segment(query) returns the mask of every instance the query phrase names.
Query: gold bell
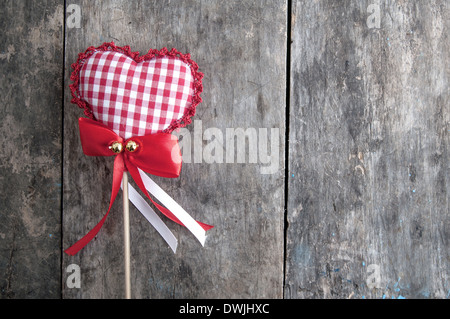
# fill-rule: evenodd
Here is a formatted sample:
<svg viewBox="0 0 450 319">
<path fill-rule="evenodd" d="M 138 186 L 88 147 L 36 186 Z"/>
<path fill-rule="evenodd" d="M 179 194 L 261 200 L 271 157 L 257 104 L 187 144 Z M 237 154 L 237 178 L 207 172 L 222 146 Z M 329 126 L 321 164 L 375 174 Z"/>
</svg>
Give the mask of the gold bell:
<svg viewBox="0 0 450 319">
<path fill-rule="evenodd" d="M 121 143 L 117 141 L 115 142 L 113 142 L 109 147 L 109 149 L 116 154 L 118 154 L 122 152 L 123 147 L 122 143 Z"/>
<path fill-rule="evenodd" d="M 131 140 L 127 142 L 126 147 L 127 151 L 132 152 L 136 151 L 136 150 L 138 146 L 139 145 L 135 142 Z"/>
</svg>

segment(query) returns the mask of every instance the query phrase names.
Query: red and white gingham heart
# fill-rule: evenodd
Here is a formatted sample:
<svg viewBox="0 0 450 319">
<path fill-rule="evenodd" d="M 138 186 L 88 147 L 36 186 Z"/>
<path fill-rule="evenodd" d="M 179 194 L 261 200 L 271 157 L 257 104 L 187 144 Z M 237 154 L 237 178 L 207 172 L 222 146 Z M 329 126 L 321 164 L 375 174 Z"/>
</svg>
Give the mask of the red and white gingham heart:
<svg viewBox="0 0 450 319">
<path fill-rule="evenodd" d="M 139 57 L 137 52 L 131 52 L 128 47 L 119 48 L 112 44 L 105 44 L 98 48 L 89 48 L 84 55 L 80 54 L 79 61 L 73 66 L 75 70 L 72 76 L 75 81 L 72 88 L 73 102 L 86 109 L 85 113 L 91 117 L 101 122 L 125 139 L 135 136 L 141 136 L 163 131 L 167 132 L 190 123 L 190 117 L 195 114 L 195 107 L 201 101 L 200 94 L 202 90 L 201 81 L 203 74 L 197 71 L 198 67 L 191 59 L 189 55 L 182 55 L 173 49 L 169 52 L 165 48 L 161 51 L 151 50 L 144 56 Z"/>
</svg>

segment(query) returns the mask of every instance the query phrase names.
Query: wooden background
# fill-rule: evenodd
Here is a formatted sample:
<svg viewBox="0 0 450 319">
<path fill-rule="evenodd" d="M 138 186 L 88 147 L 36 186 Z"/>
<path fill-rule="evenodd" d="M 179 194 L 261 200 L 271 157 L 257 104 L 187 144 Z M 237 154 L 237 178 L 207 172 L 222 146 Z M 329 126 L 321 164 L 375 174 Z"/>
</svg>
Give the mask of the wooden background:
<svg viewBox="0 0 450 319">
<path fill-rule="evenodd" d="M 0 298 L 124 298 L 121 195 L 117 199 L 100 235 L 76 256 L 70 257 L 62 252 L 99 222 L 109 203 L 113 164 L 110 158 L 94 158 L 83 155 L 79 141 L 77 119 L 83 112 L 70 102 L 70 64 L 89 46 L 111 41 L 144 54 L 150 48 L 174 47 L 183 52 L 189 52 L 205 74 L 203 100 L 188 130 L 216 128 L 225 134 L 226 128 L 269 128 L 269 141 L 279 141 L 274 156 L 278 169 L 272 174 L 261 174 L 264 162 L 250 163 L 248 153 L 245 163 L 185 163 L 178 179 L 156 179 L 159 185 L 197 219 L 214 225 L 203 248 L 187 230 L 166 220 L 180 242 L 175 255 L 148 223 L 131 205 L 131 276 L 132 298 L 448 298 L 450 293 L 449 270 L 449 140 L 450 124 L 448 78 L 449 74 L 448 1 L 324 1 L 213 1 L 105 1 L 36 1 L 1 1 L 0 6 L 0 113 L 1 170 L 0 251 Z M 80 266 L 81 288 L 67 287 L 68 265 Z M 80 9 L 80 25 L 75 25 L 76 8 Z M 270 135 L 270 128 L 279 129 L 279 135 Z"/>
</svg>

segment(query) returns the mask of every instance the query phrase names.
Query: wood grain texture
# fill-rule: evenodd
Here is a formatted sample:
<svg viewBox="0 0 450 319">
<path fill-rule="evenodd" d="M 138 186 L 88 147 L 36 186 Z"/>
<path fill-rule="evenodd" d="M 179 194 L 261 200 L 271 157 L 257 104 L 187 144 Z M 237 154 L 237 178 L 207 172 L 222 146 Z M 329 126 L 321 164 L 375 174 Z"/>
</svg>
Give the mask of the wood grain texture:
<svg viewBox="0 0 450 319">
<path fill-rule="evenodd" d="M 450 19 L 446 1 L 348 1 L 294 1 L 292 11 L 291 100 L 289 150 L 289 175 L 286 298 L 447 298 L 450 287 L 449 278 L 449 120 L 448 68 L 449 54 L 448 28 Z M 379 8 L 379 28 L 374 19 Z"/>
<path fill-rule="evenodd" d="M 61 253 L 60 249 L 61 231 L 60 225 L 61 191 L 61 149 L 63 38 L 63 9 L 62 1 L 1 1 L 0 6 L 1 17 L 0 56 L 0 143 L 2 147 L 0 154 L 0 191 L 1 195 L 0 224 L 0 298 L 57 298 L 61 297 L 60 277 Z"/>
<path fill-rule="evenodd" d="M 196 219 L 214 225 L 203 248 L 187 230 L 165 219 L 179 240 L 178 252 L 174 254 L 152 227 L 134 207 L 130 205 L 131 241 L 131 276 L 132 298 L 282 298 L 283 269 L 284 151 L 286 72 L 286 3 L 282 1 L 128 1 L 70 1 L 81 8 L 82 22 L 80 28 L 66 29 L 65 80 L 70 77 L 70 64 L 75 62 L 78 53 L 90 46 L 113 40 L 118 45 L 130 45 L 133 51 L 145 53 L 151 48 L 173 47 L 182 52 L 189 52 L 205 74 L 203 100 L 197 109 L 196 122 L 178 133 L 184 135 L 189 132 L 192 139 L 191 155 L 186 145 L 183 151 L 184 162 L 181 176 L 175 180 L 155 178 L 157 183 Z M 112 160 L 105 158 L 93 158 L 83 155 L 79 142 L 77 120 L 83 112 L 70 102 L 69 81 L 66 80 L 64 114 L 64 203 L 63 214 L 64 248 L 73 243 L 97 223 L 106 211 L 108 206 L 112 179 Z M 105 225 L 95 240 L 74 257 L 64 256 L 63 268 L 72 263 L 79 264 L 81 271 L 81 289 L 63 289 L 63 298 L 123 298 L 123 276 L 121 199 L 119 195 Z M 226 150 L 223 144 L 223 163 L 207 163 L 194 148 L 194 131 L 203 132 L 212 127 L 226 135 L 226 128 L 260 129 L 269 127 L 269 139 L 277 139 L 279 146 L 274 150 L 278 163 L 274 174 L 261 174 L 262 162 L 250 163 L 248 157 L 244 163 L 225 163 Z M 270 128 L 278 128 L 278 135 L 270 136 Z M 201 150 L 210 143 L 204 139 L 200 144 Z M 199 156 L 202 160 L 198 163 L 193 159 Z"/>
<path fill-rule="evenodd" d="M 85 157 L 80 147 L 77 119 L 84 113 L 70 102 L 69 77 L 78 53 L 108 40 L 144 53 L 150 48 L 173 48 L 190 53 L 205 74 L 203 100 L 191 125 L 175 134 L 182 136 L 184 162 L 180 178 L 154 180 L 197 220 L 214 225 L 203 248 L 187 230 L 163 218 L 180 242 L 175 255 L 148 222 L 130 205 L 132 298 L 448 298 L 450 294 L 449 270 L 449 91 L 449 17 L 447 1 L 355 1 L 292 1 L 291 13 L 286 0 L 204 1 L 199 0 L 173 1 L 6 0 L 1 2 L 0 69 L 0 145 L 0 188 L 2 208 L 0 214 L 0 298 L 124 298 L 122 199 L 120 193 L 99 236 L 76 256 L 62 255 L 61 248 L 67 248 L 94 226 L 108 209 L 112 178 L 112 158 Z M 226 130 L 240 128 L 254 133 L 258 141 L 246 146 L 244 163 L 238 163 L 238 154 L 229 157 L 232 145 L 226 140 Z M 272 150 L 274 169 L 269 175 L 261 173 L 269 166 L 261 155 L 262 145 L 270 148 L 273 141 L 279 142 Z M 68 288 L 69 265 L 80 266 L 81 288 Z M 221 163 L 212 162 L 206 156 L 216 139 Z M 285 131 L 289 123 L 288 172 L 285 176 Z M 74 25 L 73 4 L 80 9 L 80 26 Z M 291 47 L 287 50 L 287 18 L 291 19 Z M 285 195 L 287 199 L 286 227 L 284 223 Z M 286 119 L 286 96 L 289 101 L 289 115 Z M 262 133 L 268 128 L 268 143 Z"/>
</svg>

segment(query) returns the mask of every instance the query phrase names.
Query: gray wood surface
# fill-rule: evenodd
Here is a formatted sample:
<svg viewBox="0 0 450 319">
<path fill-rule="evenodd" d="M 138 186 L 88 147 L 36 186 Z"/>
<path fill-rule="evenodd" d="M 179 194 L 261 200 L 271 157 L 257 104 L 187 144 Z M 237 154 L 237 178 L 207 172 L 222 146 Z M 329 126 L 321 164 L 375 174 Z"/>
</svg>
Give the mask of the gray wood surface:
<svg viewBox="0 0 450 319">
<path fill-rule="evenodd" d="M 60 249 L 61 235 L 61 131 L 62 109 L 63 9 L 62 1 L 1 1 L 0 6 L 1 17 L 0 24 L 0 142 L 2 148 L 0 155 L 0 192 L 1 196 L 0 223 L 0 298 L 59 298 L 61 294 L 60 279 L 61 253 Z"/>
<path fill-rule="evenodd" d="M 450 290 L 449 277 L 449 119 L 448 69 L 449 55 L 448 29 L 450 20 L 446 1 L 339 1 L 294 1 L 292 8 L 291 102 L 289 134 L 289 172 L 287 262 L 285 298 L 447 298 Z"/>
<path fill-rule="evenodd" d="M 77 54 L 91 45 L 97 46 L 106 41 L 114 41 L 118 46 L 130 45 L 133 51 L 145 53 L 151 48 L 173 47 L 182 52 L 189 52 L 205 75 L 203 101 L 198 107 L 194 123 L 178 134 L 184 134 L 189 130 L 193 144 L 195 128 L 202 133 L 209 128 L 215 128 L 225 136 L 227 128 L 254 128 L 278 128 L 279 147 L 275 151 L 279 157 L 278 169 L 272 174 L 261 174 L 262 162 L 250 163 L 248 158 L 242 163 L 225 163 L 227 151 L 223 144 L 223 163 L 207 163 L 204 158 L 199 164 L 195 159 L 200 155 L 192 145 L 190 162 L 184 163 L 181 176 L 175 180 L 155 178 L 158 184 L 195 218 L 215 226 L 209 233 L 204 249 L 187 230 L 166 219 L 167 224 L 175 233 L 179 241 L 178 251 L 175 255 L 147 221 L 131 205 L 131 285 L 133 298 L 282 298 L 283 268 L 284 164 L 285 97 L 286 85 L 286 2 L 268 1 L 129 1 L 71 1 L 81 8 L 82 20 L 80 28 L 66 28 L 65 80 L 69 80 L 70 64 L 76 61 Z M 77 119 L 83 112 L 70 102 L 70 92 L 66 81 L 64 111 L 64 202 L 63 215 L 64 247 L 73 243 L 97 223 L 106 211 L 109 203 L 112 175 L 112 159 L 86 157 L 82 152 L 79 140 Z M 118 196 L 106 224 L 94 241 L 74 257 L 64 256 L 63 269 L 70 264 L 79 264 L 81 273 L 81 289 L 63 287 L 64 298 L 122 298 L 124 293 L 121 195 Z M 204 147 L 210 143 L 200 140 Z"/>
<path fill-rule="evenodd" d="M 69 78 L 78 53 L 111 40 L 145 54 L 149 48 L 175 47 L 182 52 L 189 52 L 205 74 L 203 99 L 192 124 L 176 134 L 182 136 L 184 165 L 179 179 L 154 178 L 157 183 L 196 219 L 214 225 L 203 248 L 189 231 L 163 217 L 180 242 L 175 255 L 154 229 L 131 204 L 131 278 L 132 298 L 448 298 L 450 294 L 449 271 L 449 91 L 449 17 L 447 1 L 383 1 L 379 0 L 307 1 L 268 0 L 106 1 L 30 1 L 20 0 L 0 2 L 0 141 L 4 151 L 0 152 L 0 298 L 124 298 L 124 280 L 121 193 L 117 198 L 108 219 L 98 236 L 75 257 L 62 252 L 92 228 L 107 210 L 112 182 L 112 158 L 85 157 L 80 146 L 77 120 L 84 112 L 70 103 Z M 232 154 L 227 129 L 240 129 L 252 134 L 242 164 L 238 153 Z M 69 287 L 73 266 L 79 266 L 81 287 Z M 272 147 L 273 170 L 269 172 L 263 149 Z M 215 157 L 205 157 L 213 145 L 217 145 Z M 194 140 L 197 132 L 206 133 L 203 141 Z M 214 140 L 208 140 L 208 133 L 214 133 Z M 267 144 L 263 130 L 268 129 Z"/>
</svg>

